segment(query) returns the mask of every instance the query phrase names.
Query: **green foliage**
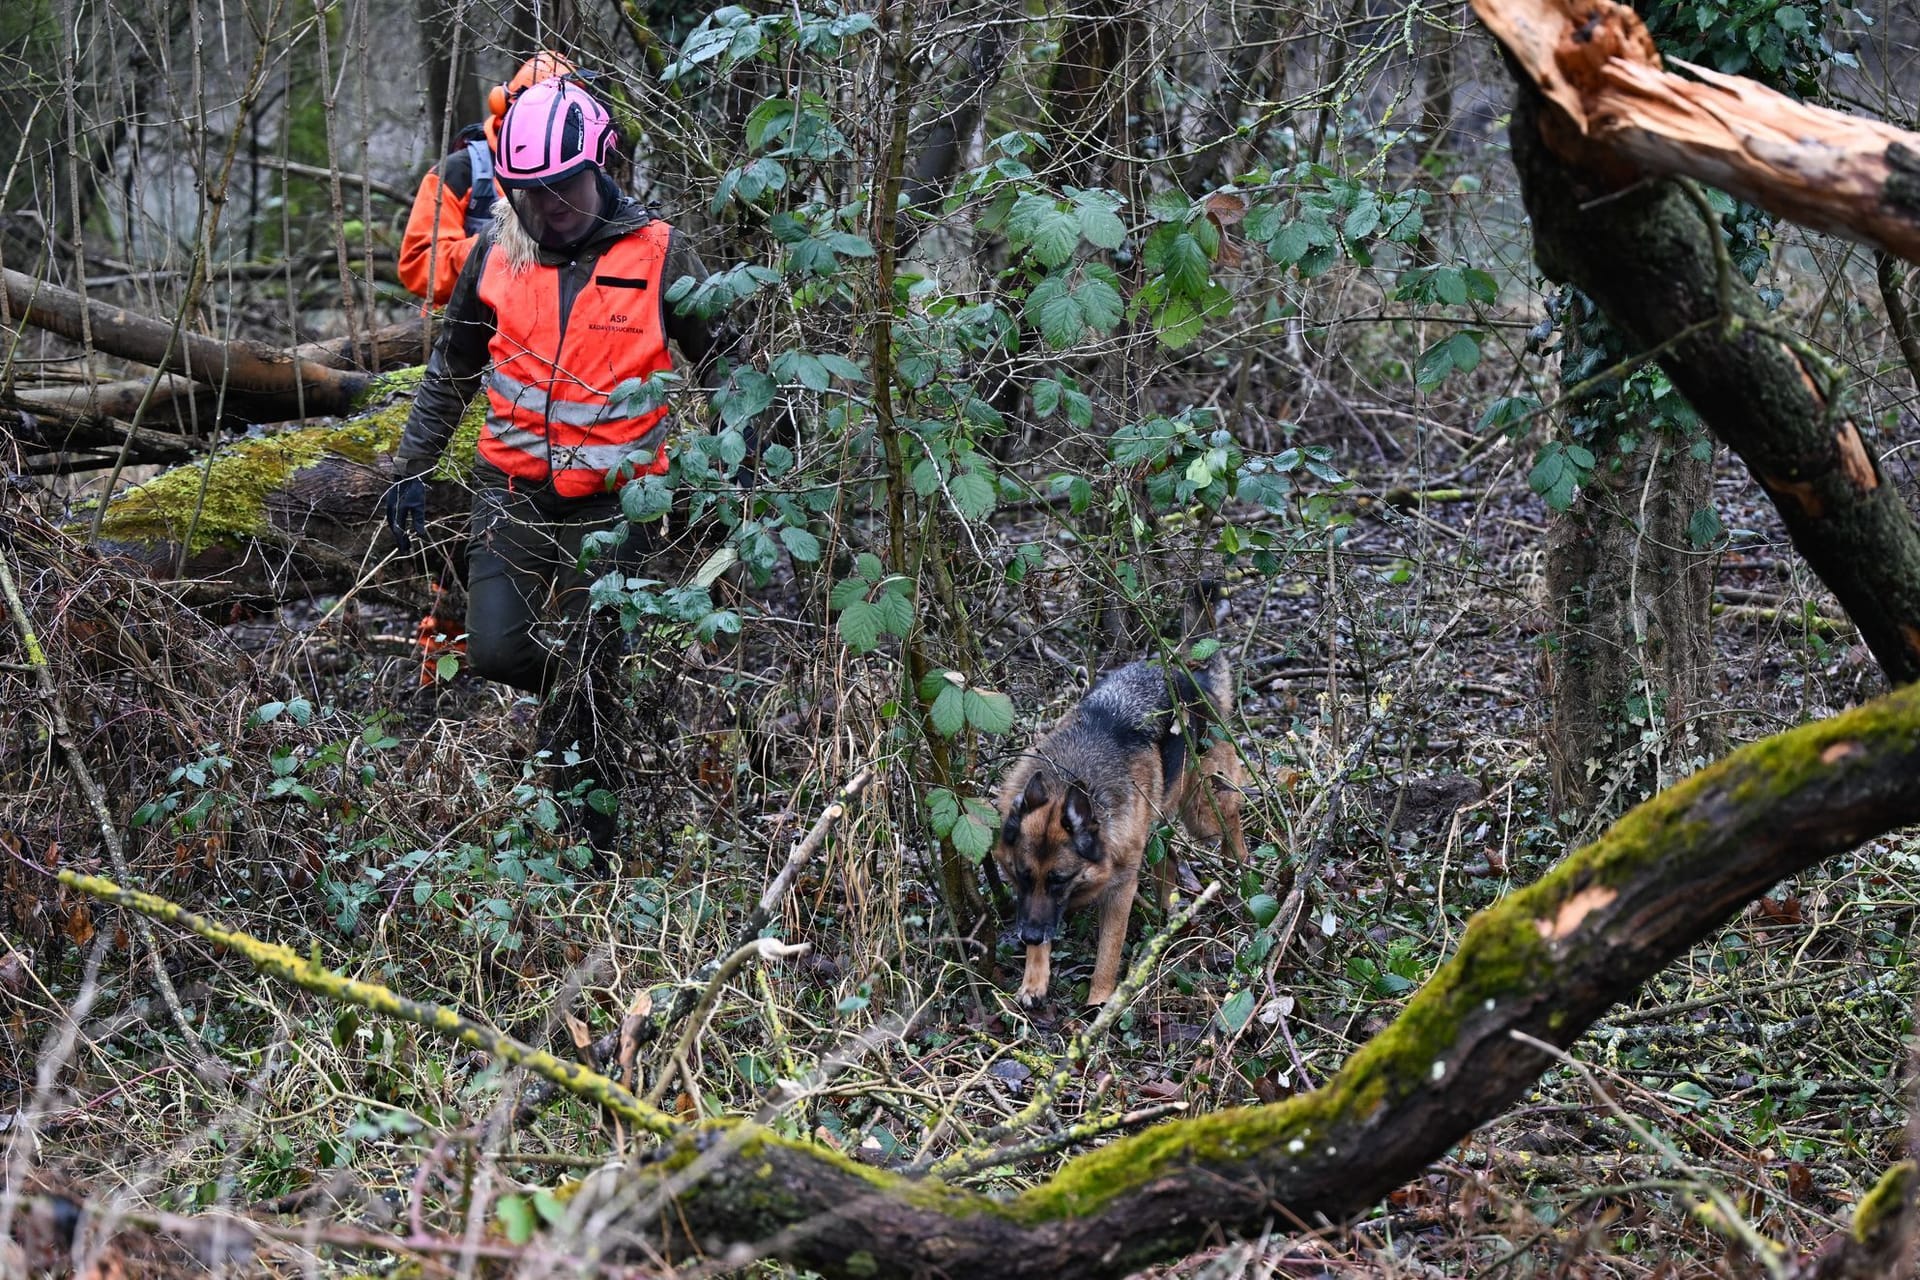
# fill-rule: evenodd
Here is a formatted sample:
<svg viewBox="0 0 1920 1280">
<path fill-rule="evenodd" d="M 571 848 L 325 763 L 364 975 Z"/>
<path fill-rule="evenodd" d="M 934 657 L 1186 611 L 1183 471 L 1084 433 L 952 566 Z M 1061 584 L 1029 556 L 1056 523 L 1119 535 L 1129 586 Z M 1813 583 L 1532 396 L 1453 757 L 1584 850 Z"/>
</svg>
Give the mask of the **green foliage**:
<svg viewBox="0 0 1920 1280">
<path fill-rule="evenodd" d="M 878 556 L 863 552 L 856 560 L 851 574 L 835 583 L 829 595 L 829 605 L 839 613 L 838 628 L 843 641 L 856 653 L 867 653 L 876 647 L 883 635 L 905 638 L 911 631 L 915 617 L 912 581 L 904 576 L 887 573 Z"/>
</svg>

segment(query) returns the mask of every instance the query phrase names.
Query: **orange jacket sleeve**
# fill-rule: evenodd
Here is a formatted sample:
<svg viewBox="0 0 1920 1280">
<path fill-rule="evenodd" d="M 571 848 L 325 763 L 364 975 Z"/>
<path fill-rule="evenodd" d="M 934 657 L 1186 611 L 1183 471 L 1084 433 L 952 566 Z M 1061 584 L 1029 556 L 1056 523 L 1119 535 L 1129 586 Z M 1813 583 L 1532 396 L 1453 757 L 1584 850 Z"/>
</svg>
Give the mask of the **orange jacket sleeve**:
<svg viewBox="0 0 1920 1280">
<path fill-rule="evenodd" d="M 447 188 L 437 167 L 423 177 L 409 214 L 398 257 L 398 274 L 402 285 L 417 296 L 428 297 L 434 305 L 444 304 L 478 238 L 466 234 L 465 223 L 468 195 Z"/>
</svg>

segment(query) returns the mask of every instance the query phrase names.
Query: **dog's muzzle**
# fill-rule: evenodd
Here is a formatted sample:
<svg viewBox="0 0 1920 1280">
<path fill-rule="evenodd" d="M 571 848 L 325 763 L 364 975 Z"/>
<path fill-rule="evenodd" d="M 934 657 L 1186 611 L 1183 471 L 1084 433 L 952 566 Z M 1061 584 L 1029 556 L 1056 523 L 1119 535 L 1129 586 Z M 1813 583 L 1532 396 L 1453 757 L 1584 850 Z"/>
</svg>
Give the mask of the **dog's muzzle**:
<svg viewBox="0 0 1920 1280">
<path fill-rule="evenodd" d="M 1025 921 L 1020 924 L 1019 935 L 1022 944 L 1030 946 L 1037 946 L 1049 943 L 1055 935 L 1056 931 L 1053 922 L 1039 922 Z"/>
</svg>

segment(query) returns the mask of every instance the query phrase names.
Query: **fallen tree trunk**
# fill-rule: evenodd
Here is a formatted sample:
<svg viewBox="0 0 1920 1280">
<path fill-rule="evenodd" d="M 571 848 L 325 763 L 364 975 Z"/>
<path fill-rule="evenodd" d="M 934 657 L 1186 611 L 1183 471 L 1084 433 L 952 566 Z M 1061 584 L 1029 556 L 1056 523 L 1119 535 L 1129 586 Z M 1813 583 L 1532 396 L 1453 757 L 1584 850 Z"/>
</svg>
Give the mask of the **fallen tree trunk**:
<svg viewBox="0 0 1920 1280">
<path fill-rule="evenodd" d="M 1684 64 L 1696 80 L 1665 72 L 1647 29 L 1630 7 L 1607 0 L 1473 0 L 1473 9 L 1551 106 L 1540 118 L 1540 136 L 1559 158 L 1619 189 L 1645 176 L 1692 176 L 1795 222 L 1862 242 L 1920 263 L 1920 135 L 1880 121 L 1807 105 L 1748 80 Z"/>
<path fill-rule="evenodd" d="M 1892 683 L 1920 679 L 1920 531 L 1897 487 L 1886 481 L 1820 362 L 1769 316 L 1757 293 L 1719 257 L 1719 228 L 1679 186 L 1670 182 L 1643 183 L 1602 200 L 1586 174 L 1567 169 L 1541 140 L 1539 96 L 1522 84 L 1511 131 L 1513 154 L 1531 222 L 1536 260 L 1547 277 L 1572 283 L 1592 297 L 1638 351 L 1651 352 L 1716 436 L 1736 451 L 1772 498 L 1799 552 L 1838 599 Z"/>
<path fill-rule="evenodd" d="M 90 299 L 13 270 L 0 271 L 8 315 L 15 325 L 32 324 L 77 342 L 89 335 L 95 350 L 155 367 L 159 372 L 185 375 L 198 383 L 244 393 L 297 396 L 307 415 L 351 413 L 370 387 L 371 373 L 334 368 L 315 359 L 240 339 L 223 341 Z"/>
<path fill-rule="evenodd" d="M 378 405 L 343 421 L 252 435 L 220 447 L 207 459 L 173 469 L 113 496 L 101 521 L 102 549 L 141 564 L 157 576 L 204 578 L 189 596 L 196 600 L 247 598 L 281 601 L 341 591 L 361 580 L 378 556 L 385 531 L 378 504 L 390 481 L 382 462 L 399 441 L 420 371 L 411 369 L 374 380 L 365 400 Z M 428 487 L 428 519 L 445 528 L 444 541 L 457 539 L 470 498 L 461 480 L 471 466 L 485 401 L 476 400 Z M 436 534 L 426 560 L 410 559 L 397 571 L 418 578 L 424 566 L 443 567 Z"/>
</svg>

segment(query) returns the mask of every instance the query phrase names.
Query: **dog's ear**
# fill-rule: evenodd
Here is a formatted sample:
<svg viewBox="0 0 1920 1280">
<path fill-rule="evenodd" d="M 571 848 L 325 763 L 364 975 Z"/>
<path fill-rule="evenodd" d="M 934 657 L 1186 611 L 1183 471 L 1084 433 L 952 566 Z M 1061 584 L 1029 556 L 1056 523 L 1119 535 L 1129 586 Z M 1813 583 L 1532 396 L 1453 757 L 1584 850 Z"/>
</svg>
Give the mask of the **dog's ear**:
<svg viewBox="0 0 1920 1280">
<path fill-rule="evenodd" d="M 1014 808 L 1015 814 L 1023 815 L 1043 807 L 1049 799 L 1045 778 L 1037 772 L 1031 775 L 1023 792 L 1016 802 Z"/>
<path fill-rule="evenodd" d="M 1098 861 L 1101 845 L 1094 837 L 1094 814 L 1090 799 L 1079 783 L 1069 784 L 1063 801 L 1062 821 L 1076 851 L 1088 861 Z"/>
</svg>

